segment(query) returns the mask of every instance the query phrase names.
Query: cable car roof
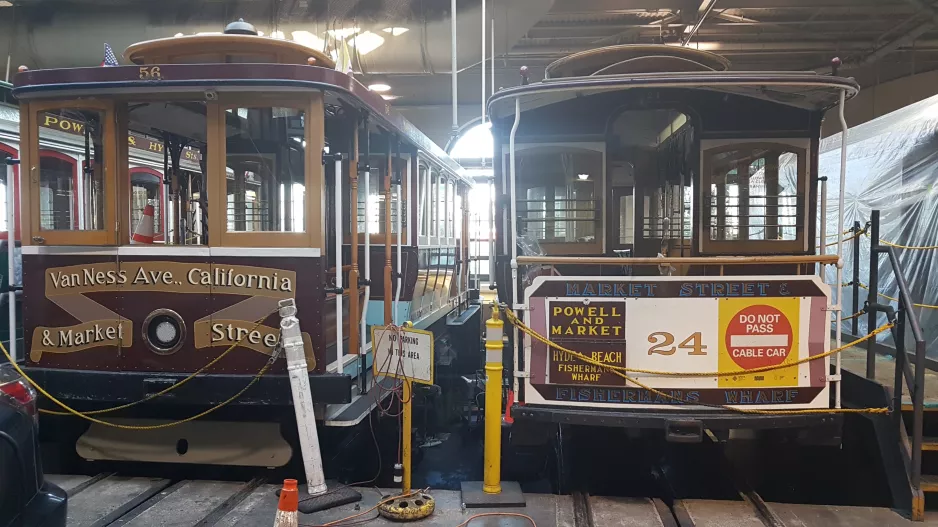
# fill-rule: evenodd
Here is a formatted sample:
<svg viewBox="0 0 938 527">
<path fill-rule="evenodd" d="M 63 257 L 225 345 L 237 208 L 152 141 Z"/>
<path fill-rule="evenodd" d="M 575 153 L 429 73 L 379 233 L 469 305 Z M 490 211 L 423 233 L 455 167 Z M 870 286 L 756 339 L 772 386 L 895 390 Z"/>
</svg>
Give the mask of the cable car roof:
<svg viewBox="0 0 938 527">
<path fill-rule="evenodd" d="M 736 94 L 812 111 L 823 111 L 836 105 L 842 90 L 846 91 L 847 100 L 859 93 L 859 84 L 851 78 L 824 76 L 811 72 L 749 72 L 695 71 L 694 72 L 640 73 L 547 79 L 536 83 L 509 88 L 501 91 L 489 98 L 488 105 L 489 113 L 498 119 L 514 113 L 513 101 L 517 98 L 521 100 L 522 110 L 556 103 L 570 98 L 586 96 L 597 93 L 630 89 L 688 89 L 705 90 Z"/>
<path fill-rule="evenodd" d="M 467 183 L 472 184 L 462 167 L 448 156 L 441 148 L 390 106 L 380 95 L 370 90 L 353 77 L 330 68 L 297 64 L 281 64 L 218 63 L 214 64 L 159 64 L 160 74 L 157 80 L 140 78 L 146 66 L 90 67 L 40 70 L 30 70 L 18 73 L 14 78 L 13 94 L 20 100 L 98 96 L 118 96 L 123 99 L 136 94 L 160 94 L 177 93 L 282 91 L 286 93 L 313 90 L 323 90 L 345 103 L 368 112 L 376 124 L 402 137 L 433 162 L 453 173 Z"/>
</svg>

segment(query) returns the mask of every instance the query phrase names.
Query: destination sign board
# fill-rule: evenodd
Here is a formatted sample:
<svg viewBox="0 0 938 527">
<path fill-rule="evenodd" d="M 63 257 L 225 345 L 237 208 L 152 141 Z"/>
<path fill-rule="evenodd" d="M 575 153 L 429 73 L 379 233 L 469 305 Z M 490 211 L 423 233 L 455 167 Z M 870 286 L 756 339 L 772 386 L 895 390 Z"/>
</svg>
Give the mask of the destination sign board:
<svg viewBox="0 0 938 527">
<path fill-rule="evenodd" d="M 828 407 L 828 359 L 806 360 L 828 350 L 829 288 L 814 276 L 754 277 L 675 277 L 643 278 L 619 277 L 571 278 L 554 276 L 537 278 L 526 291 L 526 323 L 563 350 L 526 336 L 524 346 L 530 349 L 530 360 L 526 360 L 525 403 L 647 406 L 709 404 L 775 408 Z M 606 365 L 621 368 L 618 374 Z M 568 351 L 587 357 L 587 362 Z"/>
</svg>

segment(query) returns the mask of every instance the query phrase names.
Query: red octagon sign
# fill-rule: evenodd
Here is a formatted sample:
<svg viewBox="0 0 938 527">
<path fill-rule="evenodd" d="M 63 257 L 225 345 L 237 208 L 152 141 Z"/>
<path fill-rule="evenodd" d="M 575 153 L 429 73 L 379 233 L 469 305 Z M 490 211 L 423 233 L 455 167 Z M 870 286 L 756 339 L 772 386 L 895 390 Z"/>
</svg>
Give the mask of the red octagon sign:
<svg viewBox="0 0 938 527">
<path fill-rule="evenodd" d="M 753 305 L 745 308 L 736 313 L 727 326 L 725 341 L 727 352 L 731 358 L 740 368 L 747 369 L 778 365 L 784 362 L 792 350 L 793 333 L 790 321 L 780 310 L 768 305 Z"/>
</svg>

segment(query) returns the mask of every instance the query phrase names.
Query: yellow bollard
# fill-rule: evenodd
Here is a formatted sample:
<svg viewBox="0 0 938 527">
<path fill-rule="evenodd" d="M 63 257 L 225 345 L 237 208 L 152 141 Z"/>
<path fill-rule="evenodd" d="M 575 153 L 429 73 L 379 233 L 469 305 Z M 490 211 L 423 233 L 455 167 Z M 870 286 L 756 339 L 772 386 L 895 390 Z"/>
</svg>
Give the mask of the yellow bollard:
<svg viewBox="0 0 938 527">
<path fill-rule="evenodd" d="M 492 318 L 486 321 L 486 362 L 485 367 L 486 375 L 484 427 L 484 463 L 483 492 L 487 494 L 497 494 L 501 493 L 500 470 L 501 444 L 501 419 L 503 364 L 503 343 L 504 323 L 500 318 L 497 304 L 493 304 Z"/>
<path fill-rule="evenodd" d="M 412 417 L 412 401 L 413 395 L 412 384 L 409 379 L 403 379 L 403 391 L 402 398 L 404 402 L 402 421 L 402 459 L 403 463 L 402 486 L 402 493 L 407 494 L 411 492 L 411 477 L 412 447 L 411 443 Z"/>
</svg>

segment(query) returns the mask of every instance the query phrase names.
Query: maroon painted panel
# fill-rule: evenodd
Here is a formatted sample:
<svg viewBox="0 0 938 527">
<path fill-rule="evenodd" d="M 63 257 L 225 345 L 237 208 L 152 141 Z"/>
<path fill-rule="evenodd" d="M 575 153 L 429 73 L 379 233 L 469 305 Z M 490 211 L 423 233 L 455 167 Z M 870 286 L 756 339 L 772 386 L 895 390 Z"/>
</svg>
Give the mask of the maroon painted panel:
<svg viewBox="0 0 938 527">
<path fill-rule="evenodd" d="M 234 344 L 233 351 L 211 368 L 212 373 L 249 374 L 257 371 L 266 363 L 279 334 L 278 300 L 295 297 L 304 338 L 308 343 L 310 366 L 321 372 L 326 367 L 323 352 L 323 274 L 320 258 L 258 257 L 120 256 L 74 255 L 24 255 L 24 322 L 25 344 L 30 365 L 52 368 L 115 371 L 191 372 L 197 370 Z M 176 316 L 184 322 L 185 336 L 177 350 L 162 350 L 146 343 L 146 318 L 162 315 Z M 285 372 L 285 362 L 280 359 L 271 372 Z"/>
</svg>

